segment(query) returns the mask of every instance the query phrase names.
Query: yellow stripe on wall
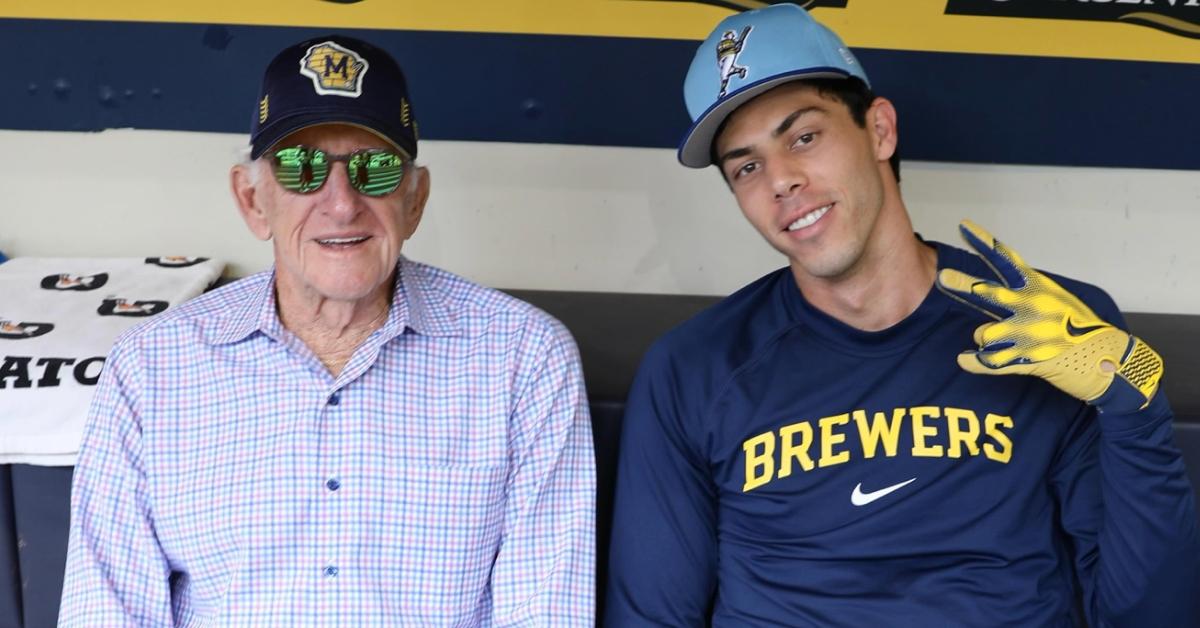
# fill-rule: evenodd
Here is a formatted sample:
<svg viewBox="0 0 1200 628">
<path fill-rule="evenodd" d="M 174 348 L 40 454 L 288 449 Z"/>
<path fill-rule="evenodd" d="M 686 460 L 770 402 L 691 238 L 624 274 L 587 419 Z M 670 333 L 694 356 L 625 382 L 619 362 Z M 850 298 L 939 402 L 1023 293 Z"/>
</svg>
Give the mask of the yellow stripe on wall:
<svg viewBox="0 0 1200 628">
<path fill-rule="evenodd" d="M 204 2 L 181 2 L 170 0 L 46 0 L 34 2 L 0 4 L 0 18 L 23 18 L 232 24 L 573 35 L 701 40 L 729 10 L 699 3 L 634 0 L 458 0 L 454 2 L 402 0 L 365 0 L 350 5 L 316 0 L 208 0 Z M 816 8 L 813 15 L 834 29 L 853 47 L 903 50 L 1200 63 L 1200 41 L 1133 24 L 1075 20 L 944 15 L 946 0 L 848 0 L 846 8 Z"/>
</svg>

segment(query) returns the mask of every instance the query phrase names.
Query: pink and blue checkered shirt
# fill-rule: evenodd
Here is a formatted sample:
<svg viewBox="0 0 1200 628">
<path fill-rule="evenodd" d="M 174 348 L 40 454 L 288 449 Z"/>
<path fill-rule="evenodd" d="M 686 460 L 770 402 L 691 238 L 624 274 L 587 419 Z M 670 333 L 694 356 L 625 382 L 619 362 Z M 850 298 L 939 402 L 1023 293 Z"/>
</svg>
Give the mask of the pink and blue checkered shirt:
<svg viewBox="0 0 1200 628">
<path fill-rule="evenodd" d="M 402 259 L 388 321 L 359 347 L 337 378 L 277 319 L 271 272 L 258 274 L 186 303 L 122 337 L 113 349 L 96 391 L 74 477 L 70 542 L 60 619 L 64 626 L 311 626 L 592 626 L 594 621 L 594 461 L 588 409 L 576 346 L 564 326 L 532 306 L 437 269 Z"/>
</svg>

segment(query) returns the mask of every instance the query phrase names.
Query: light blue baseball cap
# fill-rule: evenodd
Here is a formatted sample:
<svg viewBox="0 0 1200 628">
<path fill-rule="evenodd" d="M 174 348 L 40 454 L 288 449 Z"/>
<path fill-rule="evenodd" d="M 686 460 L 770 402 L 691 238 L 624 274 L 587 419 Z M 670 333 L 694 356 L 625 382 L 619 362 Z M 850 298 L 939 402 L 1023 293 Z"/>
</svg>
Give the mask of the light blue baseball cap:
<svg viewBox="0 0 1200 628">
<path fill-rule="evenodd" d="M 693 123 L 685 135 L 678 151 L 679 162 L 688 167 L 701 168 L 711 165 L 711 145 L 722 123 L 740 105 L 780 84 L 801 79 L 858 77 L 870 86 L 865 72 L 853 54 L 835 33 L 813 19 L 807 11 L 794 4 L 779 4 L 760 9 L 736 14 L 722 20 L 697 50 L 684 82 L 685 102 Z"/>
</svg>

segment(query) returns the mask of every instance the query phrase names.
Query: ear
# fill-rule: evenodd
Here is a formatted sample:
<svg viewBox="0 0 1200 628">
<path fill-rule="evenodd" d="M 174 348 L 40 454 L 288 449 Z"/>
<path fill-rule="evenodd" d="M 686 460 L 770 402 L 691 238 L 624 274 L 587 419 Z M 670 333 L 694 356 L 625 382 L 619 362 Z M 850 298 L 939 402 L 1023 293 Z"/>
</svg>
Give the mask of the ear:
<svg viewBox="0 0 1200 628">
<path fill-rule="evenodd" d="M 881 162 L 887 162 L 895 153 L 898 141 L 897 130 L 897 115 L 893 104 L 885 98 L 876 97 L 867 112 L 866 123 L 871 133 L 872 147 L 875 152 L 876 159 Z"/>
<path fill-rule="evenodd" d="M 405 241 L 414 234 L 423 216 L 423 212 L 430 193 L 430 176 L 427 167 L 416 167 L 408 176 L 417 177 L 412 186 L 405 194 L 404 205 L 401 211 L 405 213 L 406 232 L 404 236 Z"/>
<path fill-rule="evenodd" d="M 231 189 L 241 216 L 249 229 L 258 239 L 266 241 L 270 239 L 271 235 L 269 223 L 265 210 L 262 206 L 255 184 L 255 173 L 250 170 L 259 166 L 253 162 L 249 164 L 238 164 L 232 167 L 230 175 Z"/>
</svg>

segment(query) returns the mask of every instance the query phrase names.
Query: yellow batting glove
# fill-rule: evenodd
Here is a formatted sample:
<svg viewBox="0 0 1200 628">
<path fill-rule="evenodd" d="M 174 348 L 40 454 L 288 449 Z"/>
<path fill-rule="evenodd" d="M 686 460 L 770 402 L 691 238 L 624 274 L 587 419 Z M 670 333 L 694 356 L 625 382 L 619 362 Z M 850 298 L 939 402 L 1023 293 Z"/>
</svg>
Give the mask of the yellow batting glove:
<svg viewBox="0 0 1200 628">
<path fill-rule="evenodd" d="M 938 272 L 937 286 L 946 293 L 998 320 L 977 327 L 973 338 L 979 349 L 960 353 L 957 363 L 967 371 L 980 374 L 1020 374 L 1038 376 L 1070 395 L 1107 411 L 1126 413 L 1145 407 L 1156 391 L 1164 369 L 1160 356 L 1141 340 L 1099 318 L 1086 304 L 1048 277 L 1027 265 L 1019 255 L 973 223 L 965 219 L 960 225 L 961 235 L 998 276 L 1000 282 L 986 281 L 949 268 Z"/>
</svg>

